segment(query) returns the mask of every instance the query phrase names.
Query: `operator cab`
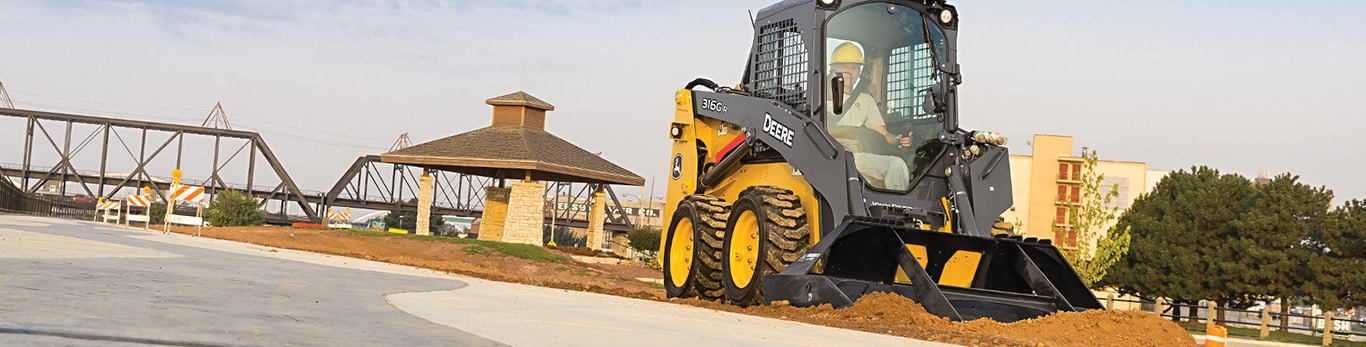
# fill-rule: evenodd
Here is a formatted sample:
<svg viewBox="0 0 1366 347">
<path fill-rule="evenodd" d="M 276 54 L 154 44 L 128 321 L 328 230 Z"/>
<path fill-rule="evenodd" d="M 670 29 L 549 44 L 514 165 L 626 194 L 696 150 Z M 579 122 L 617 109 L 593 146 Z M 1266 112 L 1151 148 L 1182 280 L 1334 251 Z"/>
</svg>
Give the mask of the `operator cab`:
<svg viewBox="0 0 1366 347">
<path fill-rule="evenodd" d="M 918 11 L 904 5 L 874 2 L 856 5 L 835 12 L 826 22 L 823 57 L 827 63 L 819 68 L 826 72 L 822 90 L 824 108 L 814 118 L 823 120 L 832 135 L 849 151 L 855 153 L 856 165 L 870 187 L 883 190 L 906 191 L 916 179 L 925 174 L 932 161 L 940 156 L 946 146 L 938 140 L 938 135 L 946 129 L 942 115 L 930 113 L 924 106 L 926 92 L 947 77 L 933 67 L 948 61 L 945 34 L 934 18 L 926 18 Z M 905 165 L 909 175 L 897 175 L 895 165 Z M 888 182 L 882 178 L 903 177 L 907 182 Z M 862 64 L 852 64 L 853 54 L 861 55 Z M 908 146 L 903 146 L 900 136 L 912 137 Z M 834 93 L 843 86 L 844 93 Z M 881 124 L 883 129 L 875 130 Z"/>
</svg>

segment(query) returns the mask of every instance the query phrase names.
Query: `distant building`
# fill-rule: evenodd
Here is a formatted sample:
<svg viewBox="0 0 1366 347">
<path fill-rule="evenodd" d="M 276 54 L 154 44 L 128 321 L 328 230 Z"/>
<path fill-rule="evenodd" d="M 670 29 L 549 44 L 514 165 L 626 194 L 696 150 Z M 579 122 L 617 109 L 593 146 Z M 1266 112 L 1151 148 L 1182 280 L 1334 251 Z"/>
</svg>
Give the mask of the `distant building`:
<svg viewBox="0 0 1366 347">
<path fill-rule="evenodd" d="M 1036 134 L 1028 144 L 1032 149 L 1032 154 L 1011 154 L 1010 159 L 1014 200 L 1014 206 L 1003 215 L 1006 222 L 1016 224 L 1026 236 L 1054 240 L 1055 244 L 1065 249 L 1076 247 L 1076 234 L 1069 225 L 1067 206 L 1080 203 L 1080 175 L 1084 162 L 1080 151 L 1074 151 L 1072 137 L 1068 136 Z M 1116 218 L 1130 207 L 1136 198 L 1152 189 L 1167 172 L 1150 170 L 1145 162 L 1107 160 L 1102 159 L 1097 162 L 1097 168 L 1104 176 L 1100 194 L 1105 195 L 1117 184 L 1119 193 L 1110 206 L 1119 208 Z"/>
</svg>

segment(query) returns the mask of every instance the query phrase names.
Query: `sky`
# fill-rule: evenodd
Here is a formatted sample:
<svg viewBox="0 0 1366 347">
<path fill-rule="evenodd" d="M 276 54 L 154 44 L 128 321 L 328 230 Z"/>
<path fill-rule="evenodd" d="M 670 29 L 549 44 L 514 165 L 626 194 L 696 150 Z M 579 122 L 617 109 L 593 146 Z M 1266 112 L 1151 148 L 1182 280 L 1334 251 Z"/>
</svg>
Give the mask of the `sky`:
<svg viewBox="0 0 1366 347">
<path fill-rule="evenodd" d="M 674 91 L 698 76 L 732 86 L 740 81 L 753 32 L 748 11 L 758 11 L 772 1 L 317 1 L 62 1 L 2 0 L 0 8 L 0 80 L 18 108 L 198 125 L 220 101 L 234 129 L 260 131 L 295 181 L 305 190 L 327 191 L 358 156 L 384 153 L 403 132 L 416 144 L 488 126 L 492 110 L 483 100 L 522 90 L 556 106 L 547 116 L 547 130 L 650 180 L 666 178 L 670 142 L 666 137 Z M 1359 133 L 1366 128 L 1366 53 L 1366 1 L 1188 1 L 952 1 L 960 10 L 959 60 L 963 73 L 960 102 L 962 128 L 990 130 L 1012 137 L 1011 152 L 1029 154 L 1026 140 L 1033 134 L 1071 135 L 1076 147 L 1096 149 L 1102 159 L 1147 162 L 1151 170 L 1178 170 L 1201 164 L 1250 177 L 1291 172 L 1308 184 L 1333 189 L 1337 201 L 1366 198 Z M 22 122 L 0 119 L 0 163 L 22 162 Z"/>
</svg>

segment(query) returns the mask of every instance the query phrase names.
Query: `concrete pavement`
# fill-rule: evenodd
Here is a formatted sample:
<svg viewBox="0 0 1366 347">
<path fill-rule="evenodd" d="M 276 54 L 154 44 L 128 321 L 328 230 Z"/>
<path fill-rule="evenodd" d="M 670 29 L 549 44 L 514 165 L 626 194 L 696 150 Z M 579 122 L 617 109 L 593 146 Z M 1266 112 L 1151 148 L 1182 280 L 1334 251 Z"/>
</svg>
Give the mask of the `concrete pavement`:
<svg viewBox="0 0 1366 347">
<path fill-rule="evenodd" d="M 0 290 L 5 299 L 0 305 L 0 345 L 165 345 L 188 346 L 285 345 L 636 346 L 646 344 L 728 345 L 889 345 L 946 346 L 934 343 L 722 312 L 688 306 L 471 279 L 404 266 L 173 234 L 88 222 L 0 214 Z"/>
</svg>

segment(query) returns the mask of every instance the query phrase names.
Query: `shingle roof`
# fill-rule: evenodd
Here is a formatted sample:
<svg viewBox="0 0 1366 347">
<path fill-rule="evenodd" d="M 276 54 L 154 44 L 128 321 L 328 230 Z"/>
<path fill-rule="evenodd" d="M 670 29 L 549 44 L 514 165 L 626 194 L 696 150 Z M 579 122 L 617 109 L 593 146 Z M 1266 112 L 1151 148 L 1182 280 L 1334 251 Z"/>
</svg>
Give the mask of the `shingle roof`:
<svg viewBox="0 0 1366 347">
<path fill-rule="evenodd" d="M 511 126 L 491 126 L 408 147 L 380 155 L 383 162 L 411 165 L 489 177 L 520 179 L 530 170 L 532 180 L 620 184 L 640 186 L 644 184 L 643 178 L 548 132 L 539 129 Z"/>
<path fill-rule="evenodd" d="M 546 102 L 528 94 L 521 91 L 485 100 L 488 105 L 515 106 L 524 106 L 549 111 L 554 111 L 554 106 Z"/>
</svg>

